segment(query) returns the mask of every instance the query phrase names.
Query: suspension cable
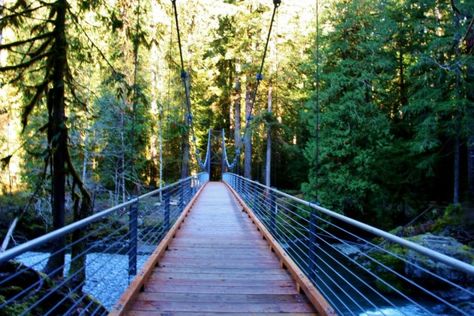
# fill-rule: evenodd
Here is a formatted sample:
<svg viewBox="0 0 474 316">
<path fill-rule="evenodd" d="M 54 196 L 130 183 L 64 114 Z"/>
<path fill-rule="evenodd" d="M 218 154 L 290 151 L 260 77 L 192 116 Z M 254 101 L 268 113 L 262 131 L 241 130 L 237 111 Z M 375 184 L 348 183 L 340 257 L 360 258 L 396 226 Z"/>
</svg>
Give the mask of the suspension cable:
<svg viewBox="0 0 474 316">
<path fill-rule="evenodd" d="M 185 123 L 189 128 L 192 134 L 192 140 L 195 147 L 195 155 L 199 166 L 202 170 L 206 170 L 210 159 L 210 152 L 211 130 L 209 130 L 208 142 L 206 155 L 204 164 L 202 162 L 196 141 L 196 137 L 194 129 L 192 112 L 191 107 L 190 93 L 188 81 L 189 75 L 185 70 L 180 31 L 176 0 L 171 0 L 173 6 L 173 10 L 175 21 L 177 34 L 177 38 L 179 50 L 181 71 L 181 77 L 183 84 L 185 92 L 186 104 L 186 116 Z M 210 170 L 207 171 L 210 172 Z"/>
<path fill-rule="evenodd" d="M 267 36 L 264 50 L 260 66 L 259 71 L 256 76 L 256 84 L 252 99 L 252 101 L 250 105 L 250 109 L 249 114 L 251 117 L 252 110 L 254 105 L 256 101 L 258 89 L 260 83 L 263 79 L 263 70 L 266 57 L 269 43 L 272 30 L 277 10 L 281 3 L 281 0 L 273 0 L 274 6 L 271 19 L 270 25 Z"/>
<path fill-rule="evenodd" d="M 173 7 L 177 33 L 177 37 L 179 50 L 181 70 L 181 78 L 184 86 L 185 92 L 186 101 L 187 113 L 186 123 L 191 125 L 192 124 L 191 117 L 191 106 L 189 88 L 187 81 L 189 76 L 187 72 L 185 71 L 181 40 L 179 24 L 177 9 L 176 4 L 176 0 L 171 0 Z"/>
<path fill-rule="evenodd" d="M 236 155 L 240 155 L 240 152 L 244 142 L 243 141 L 245 137 L 249 132 L 250 128 L 250 124 L 249 124 L 252 119 L 252 114 L 253 108 L 256 102 L 258 90 L 260 83 L 263 79 L 263 70 L 266 58 L 269 43 L 278 7 L 281 5 L 281 0 L 273 0 L 274 5 L 271 19 L 269 28 L 266 39 L 265 46 L 260 65 L 259 70 L 256 76 L 256 85 L 252 97 L 251 101 L 249 114 L 246 118 L 247 123 L 244 129 L 243 134 L 239 143 L 236 150 Z"/>
<path fill-rule="evenodd" d="M 238 158 L 240 157 L 240 153 L 246 136 L 250 130 L 250 122 L 252 119 L 252 112 L 254 105 L 256 101 L 258 89 L 260 83 L 263 79 L 263 70 L 268 48 L 275 19 L 278 7 L 281 5 L 281 0 L 273 0 L 274 5 L 271 19 L 269 28 L 266 39 L 265 46 L 259 69 L 259 71 L 256 76 L 256 85 L 252 97 L 251 101 L 249 114 L 246 118 L 246 125 L 241 140 L 236 148 L 234 159 L 232 163 L 229 163 L 228 160 L 227 153 L 225 149 L 225 137 L 223 134 L 224 150 L 224 156 L 223 158 L 228 168 L 231 170 L 236 166 Z"/>
<path fill-rule="evenodd" d="M 139 40 L 138 35 L 140 27 L 140 4 L 141 6 L 140 0 L 138 0 L 136 14 L 135 36 L 133 42 L 134 65 L 133 80 L 133 86 L 132 109 L 132 115 L 131 138 L 131 144 L 132 150 L 134 150 L 135 144 L 135 136 L 136 114 L 138 98 L 137 78 L 138 74 L 138 62 Z M 137 173 L 135 167 L 135 162 L 134 155 L 132 155 L 130 163 L 131 165 L 131 174 L 132 180 Z"/>
</svg>

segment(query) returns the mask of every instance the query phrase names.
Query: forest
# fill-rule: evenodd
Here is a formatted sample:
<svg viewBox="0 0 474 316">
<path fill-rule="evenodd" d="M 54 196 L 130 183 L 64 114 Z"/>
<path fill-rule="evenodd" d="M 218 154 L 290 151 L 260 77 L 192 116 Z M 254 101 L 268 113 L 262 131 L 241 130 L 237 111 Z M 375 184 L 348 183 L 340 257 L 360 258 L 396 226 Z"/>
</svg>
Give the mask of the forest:
<svg viewBox="0 0 474 316">
<path fill-rule="evenodd" d="M 268 30 L 274 5 L 272 0 L 201 0 L 197 1 L 137 0 L 0 0 L 0 180 L 1 232 L 3 237 L 14 220 L 19 222 L 12 242 L 19 243 L 152 189 L 199 171 L 199 161 L 206 151 L 208 130 L 224 131 L 230 159 L 234 157 L 243 140 L 244 147 L 233 171 L 381 228 L 391 230 L 427 213 L 432 225 L 414 228 L 429 231 L 438 227 L 440 218 L 456 227 L 450 233 L 466 244 L 473 244 L 474 193 L 474 2 L 470 0 L 384 0 L 380 1 L 358 0 L 281 1 L 266 48 Z M 179 14 L 181 52 L 178 43 L 173 2 Z M 191 116 L 188 112 L 183 80 L 190 93 Z M 252 131 L 246 139 L 239 137 L 244 130 Z"/>
</svg>

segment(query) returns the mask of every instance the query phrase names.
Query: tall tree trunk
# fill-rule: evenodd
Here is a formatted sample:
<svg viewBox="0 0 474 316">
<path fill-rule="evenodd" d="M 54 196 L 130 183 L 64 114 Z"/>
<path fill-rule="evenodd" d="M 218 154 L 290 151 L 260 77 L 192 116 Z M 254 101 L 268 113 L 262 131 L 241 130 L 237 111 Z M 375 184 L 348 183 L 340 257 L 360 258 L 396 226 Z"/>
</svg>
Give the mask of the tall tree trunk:
<svg viewBox="0 0 474 316">
<path fill-rule="evenodd" d="M 83 155 L 84 155 L 83 161 L 82 172 L 82 182 L 85 184 L 83 185 L 87 185 L 87 167 L 89 156 L 89 151 L 87 147 L 88 137 L 88 135 L 87 130 L 86 130 L 84 138 L 84 151 Z"/>
<path fill-rule="evenodd" d="M 221 178 L 223 174 L 227 172 L 227 167 L 226 162 L 224 158 L 225 144 L 225 128 L 222 129 L 221 138 L 221 156 L 220 154 L 221 160 Z"/>
<path fill-rule="evenodd" d="M 266 158 L 265 163 L 266 163 L 265 168 L 265 185 L 267 186 L 271 186 L 271 162 L 272 144 L 271 131 L 271 127 L 268 123 L 267 130 Z M 267 110 L 270 115 L 272 112 L 272 91 L 273 89 L 271 84 L 270 84 L 268 92 L 268 106 Z"/>
<path fill-rule="evenodd" d="M 455 136 L 454 153 L 454 161 L 453 165 L 454 169 L 454 174 L 453 193 L 453 202 L 454 204 L 458 204 L 460 200 L 459 201 L 460 181 L 460 137 L 458 132 L 456 131 L 457 135 Z"/>
<path fill-rule="evenodd" d="M 252 134 L 250 126 L 251 123 L 252 97 L 254 89 L 251 84 L 247 84 L 246 89 L 245 103 L 246 125 L 246 131 L 244 137 L 244 146 L 245 150 L 244 155 L 244 177 L 251 179 L 252 155 Z"/>
<path fill-rule="evenodd" d="M 234 138 L 235 148 L 240 150 L 242 144 L 241 133 L 241 86 L 240 79 L 238 76 L 235 83 L 234 98 L 233 100 L 234 104 L 234 117 L 235 123 L 234 134 Z M 237 157 L 236 170 L 238 174 L 240 171 L 240 157 Z"/>
<path fill-rule="evenodd" d="M 125 161 L 126 157 L 125 148 L 125 109 L 121 109 L 121 114 L 120 120 L 121 126 L 121 130 L 120 134 L 121 138 L 121 156 L 120 160 L 119 185 L 118 183 L 119 188 L 118 192 L 122 195 L 122 203 L 126 202 L 126 197 L 125 178 L 126 168 Z M 122 105 L 126 105 L 124 100 Z"/>
<path fill-rule="evenodd" d="M 160 105 L 159 114 L 159 121 L 158 125 L 159 133 L 159 178 L 160 198 L 160 202 L 162 202 L 162 189 L 161 191 L 163 184 L 163 135 L 162 128 L 163 110 L 161 106 Z"/>
<path fill-rule="evenodd" d="M 467 147 L 467 151 L 468 173 L 468 197 L 471 204 L 473 204 L 474 200 L 474 137 L 472 132 L 471 130 L 471 134 L 468 140 Z"/>
<path fill-rule="evenodd" d="M 185 178 L 189 176 L 189 169 L 190 153 L 189 134 L 190 130 L 189 119 L 188 115 L 190 115 L 190 97 L 189 76 L 187 76 L 182 80 L 184 80 L 186 99 L 186 109 L 184 112 L 184 121 L 186 128 L 183 137 L 182 153 L 183 153 L 182 159 L 181 174 L 181 179 Z"/>
<path fill-rule="evenodd" d="M 158 154 L 157 152 L 159 144 L 158 145 L 159 139 L 158 141 L 159 136 L 155 134 L 156 130 L 153 128 L 150 139 L 150 152 L 151 156 L 150 171 L 150 186 L 156 186 L 157 182 L 158 164 L 157 159 Z M 158 133 L 162 133 L 160 132 L 161 126 L 158 107 L 158 98 L 157 94 L 158 82 L 158 67 L 156 62 L 151 72 L 152 82 L 152 86 L 151 93 L 152 97 L 151 104 L 151 114 L 154 120 L 158 119 Z M 152 47 L 152 53 L 156 54 L 156 44 L 154 43 Z"/>
<path fill-rule="evenodd" d="M 469 130 L 469 134 L 467 146 L 468 178 L 468 197 L 470 205 L 474 206 L 474 124 L 470 123 Z M 466 80 L 468 85 L 474 85 L 474 65 L 469 65 L 467 69 L 467 75 Z M 468 90 L 467 97 L 470 102 L 474 103 L 474 93 L 473 89 Z M 468 115 L 472 117 L 473 112 L 468 110 Z M 472 35 L 474 43 L 474 30 Z"/>
<path fill-rule="evenodd" d="M 3 17 L 4 1 L 5 0 L 0 0 L 0 21 Z M 0 25 L 0 44 L 4 43 L 3 42 L 3 25 Z"/>
<path fill-rule="evenodd" d="M 65 169 L 67 145 L 67 133 L 65 113 L 64 92 L 64 80 L 66 65 L 66 47 L 65 20 L 67 4 L 67 0 L 59 0 L 55 3 L 56 11 L 56 17 L 54 31 L 55 42 L 53 49 L 54 54 L 53 61 L 53 75 L 52 73 L 53 86 L 51 92 L 52 119 L 50 131 L 51 132 L 52 160 L 52 203 L 53 227 L 55 230 L 64 226 L 65 220 L 65 187 L 66 169 Z M 51 256 L 48 262 L 46 270 L 52 277 L 62 277 L 65 252 L 64 248 L 65 244 L 65 238 L 60 238 L 54 242 L 52 252 L 56 254 Z"/>
<path fill-rule="evenodd" d="M 454 118 L 455 130 L 454 143 L 453 180 L 453 203 L 457 205 L 460 201 L 460 155 L 461 121 L 462 117 L 461 116 L 462 111 L 460 101 L 463 98 L 461 88 L 461 68 L 457 65 L 455 70 L 456 80 L 456 91 L 459 102 L 456 103 Z M 460 16 L 455 13 L 454 21 L 454 25 L 457 31 L 454 35 L 455 42 L 454 51 L 456 56 L 456 60 L 460 59 L 461 52 L 460 47 L 462 43 L 461 43 L 460 39 L 462 38 L 459 30 L 460 28 Z M 453 5 L 453 1 L 450 3 Z"/>
<path fill-rule="evenodd" d="M 190 160 L 189 154 L 190 150 L 189 137 L 189 132 L 190 131 L 186 130 L 183 136 L 182 153 L 183 151 L 181 170 L 181 179 L 185 178 L 189 176 L 189 158 Z"/>
</svg>

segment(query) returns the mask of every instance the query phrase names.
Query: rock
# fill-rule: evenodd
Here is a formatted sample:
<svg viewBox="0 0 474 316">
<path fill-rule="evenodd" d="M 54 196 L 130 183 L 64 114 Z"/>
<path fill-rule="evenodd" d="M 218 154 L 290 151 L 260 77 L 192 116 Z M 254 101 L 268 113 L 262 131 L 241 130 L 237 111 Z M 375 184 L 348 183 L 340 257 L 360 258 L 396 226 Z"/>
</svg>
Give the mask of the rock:
<svg viewBox="0 0 474 316">
<path fill-rule="evenodd" d="M 361 253 L 361 249 L 358 246 L 345 244 L 333 244 L 332 246 L 342 253 L 343 254 L 350 257 L 355 257 Z"/>
<path fill-rule="evenodd" d="M 462 284 L 466 284 L 474 281 L 474 277 L 470 276 L 447 265 L 433 260 L 412 250 L 408 250 L 406 254 L 409 264 L 405 264 L 405 272 L 407 275 L 416 279 L 420 279 L 431 278 L 428 274 L 419 268 L 418 266 L 426 269 L 439 275 L 448 280 Z M 410 238 L 413 241 L 423 246 L 457 259 L 472 264 L 474 261 L 474 254 L 473 249 L 460 243 L 455 239 L 451 237 L 436 236 L 428 233 Z"/>
<path fill-rule="evenodd" d="M 26 312 L 27 315 L 43 315 L 48 312 L 54 315 L 62 315 L 69 311 L 70 315 L 77 315 L 84 311 L 86 315 L 91 311 L 97 310 L 98 314 L 107 313 L 105 308 L 92 298 L 86 295 L 79 304 L 75 304 L 75 299 L 81 297 L 82 293 L 73 292 L 71 288 L 61 282 L 58 284 L 46 275 L 20 263 L 14 261 L 10 261 L 0 265 L 0 279 L 5 280 L 0 288 L 0 306 L 11 299 L 13 301 L 0 308 L 0 315 L 19 315 L 24 313 L 31 306 L 31 310 Z M 36 286 L 32 287 L 30 283 L 38 281 Z M 57 305 L 58 301 L 62 303 Z"/>
</svg>

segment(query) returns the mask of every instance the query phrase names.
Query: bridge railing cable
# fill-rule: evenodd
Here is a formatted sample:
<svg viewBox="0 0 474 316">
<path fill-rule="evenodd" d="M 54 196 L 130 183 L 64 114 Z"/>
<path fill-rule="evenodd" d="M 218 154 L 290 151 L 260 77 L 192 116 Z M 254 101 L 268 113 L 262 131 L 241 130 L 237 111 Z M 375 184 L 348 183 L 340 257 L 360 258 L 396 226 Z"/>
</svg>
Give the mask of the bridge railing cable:
<svg viewBox="0 0 474 316">
<path fill-rule="evenodd" d="M 193 143 L 196 148 L 195 149 L 195 156 L 199 166 L 201 170 L 208 172 L 210 172 L 209 167 L 209 162 L 211 154 L 211 129 L 209 129 L 208 133 L 208 137 L 206 150 L 206 154 L 204 162 L 202 161 L 201 157 L 200 152 L 196 143 L 196 138 L 193 131 Z"/>
<path fill-rule="evenodd" d="M 210 179 L 208 173 L 200 173 L 140 196 L 79 221 L 10 249 L 0 254 L 0 314 L 15 315 L 105 315 L 115 303 L 180 215 L 186 206 L 204 183 Z M 48 251 L 53 243 L 61 238 L 67 240 L 65 247 L 57 252 L 66 252 L 65 264 L 50 269 L 47 262 L 55 254 Z M 77 233 L 81 233 L 81 238 L 72 238 Z M 64 277 L 56 277 L 59 273 Z M 160 192 L 163 198 L 160 202 Z"/>
<path fill-rule="evenodd" d="M 226 130 L 222 129 L 222 134 L 221 136 L 222 140 L 223 158 L 225 165 L 229 171 L 233 171 L 233 170 L 236 166 L 239 160 L 240 154 L 240 148 L 236 146 L 235 151 L 234 159 L 233 159 L 232 163 L 229 163 L 226 145 L 225 138 L 225 131 Z"/>
<path fill-rule="evenodd" d="M 355 220 L 312 203 L 231 173 L 226 173 L 223 177 L 224 181 L 235 190 L 280 245 L 326 298 L 339 315 L 434 315 L 472 315 L 474 269 L 473 265 L 430 249 L 412 240 L 402 238 Z M 429 242 L 436 242 L 435 236 L 425 236 Z"/>
</svg>

